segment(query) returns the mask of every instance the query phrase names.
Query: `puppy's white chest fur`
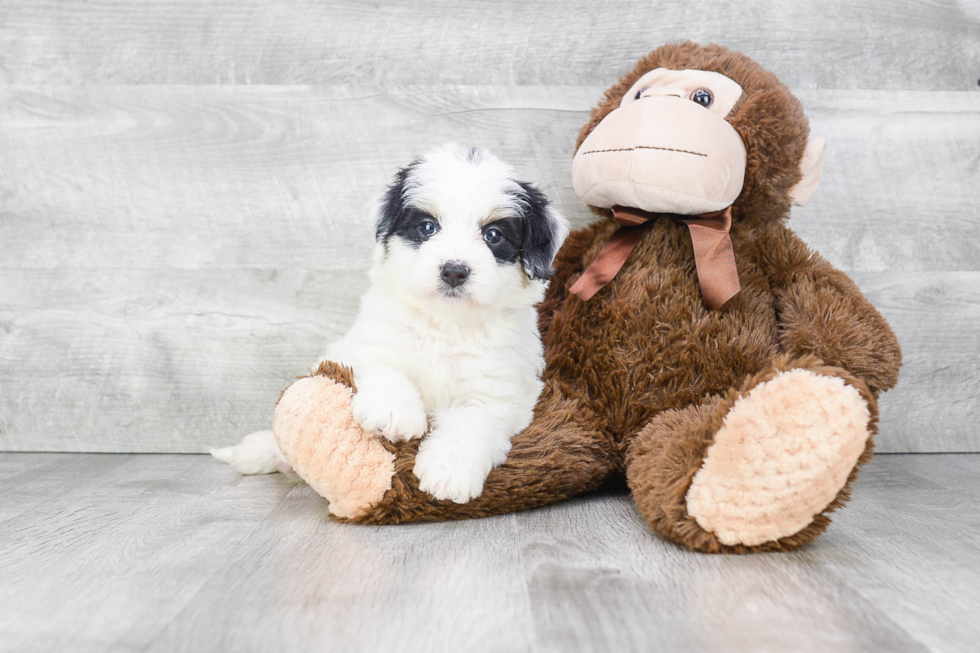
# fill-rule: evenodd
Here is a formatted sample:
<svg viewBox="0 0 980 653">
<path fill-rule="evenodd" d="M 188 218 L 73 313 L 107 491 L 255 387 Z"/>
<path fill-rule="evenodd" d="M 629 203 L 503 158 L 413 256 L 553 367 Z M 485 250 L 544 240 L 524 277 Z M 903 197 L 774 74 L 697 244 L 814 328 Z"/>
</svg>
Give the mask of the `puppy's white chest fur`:
<svg viewBox="0 0 980 653">
<path fill-rule="evenodd" d="M 448 329 L 422 323 L 406 329 L 404 372 L 418 389 L 427 413 L 433 416 L 438 409 L 464 402 L 497 402 L 509 404 L 524 412 L 533 408 L 539 376 L 543 368 L 543 353 L 535 323 L 536 312 L 528 308 L 503 316 L 488 316 L 486 320 Z"/>
<path fill-rule="evenodd" d="M 384 366 L 402 374 L 417 392 L 427 417 L 436 417 L 441 409 L 462 405 L 496 406 L 502 411 L 512 411 L 514 423 L 524 426 L 530 419 L 541 385 L 539 378 L 544 366 L 542 346 L 536 323 L 537 313 L 533 306 L 504 310 L 458 310 L 449 316 L 422 312 L 417 307 L 394 304 L 389 293 L 372 288 L 363 299 L 361 313 L 348 334 L 329 348 L 325 358 L 352 366 L 359 390 L 373 368 Z"/>
</svg>

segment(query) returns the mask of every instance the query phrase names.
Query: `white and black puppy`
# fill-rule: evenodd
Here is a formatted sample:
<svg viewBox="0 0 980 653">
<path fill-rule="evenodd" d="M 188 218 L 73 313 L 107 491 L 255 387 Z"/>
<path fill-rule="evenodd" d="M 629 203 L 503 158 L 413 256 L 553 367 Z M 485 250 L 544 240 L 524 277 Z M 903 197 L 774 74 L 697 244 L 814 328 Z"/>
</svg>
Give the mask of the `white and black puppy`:
<svg viewBox="0 0 980 653">
<path fill-rule="evenodd" d="M 369 274 L 371 285 L 363 297 L 358 317 L 346 335 L 329 346 L 324 358 L 351 366 L 358 390 L 353 399 L 353 414 L 363 428 L 395 441 L 424 436 L 413 468 L 422 489 L 437 498 L 465 502 L 480 494 L 490 469 L 506 460 L 512 437 L 528 425 L 542 387 L 543 353 L 535 306 L 543 297 L 553 258 L 568 233 L 568 223 L 533 185 L 517 180 L 512 169 L 487 151 L 448 144 L 427 153 L 400 171 L 374 210 L 376 245 Z M 253 452 L 222 450 L 214 453 L 244 472 L 251 467 L 233 461 L 266 456 L 275 446 L 267 438 L 254 438 Z"/>
</svg>

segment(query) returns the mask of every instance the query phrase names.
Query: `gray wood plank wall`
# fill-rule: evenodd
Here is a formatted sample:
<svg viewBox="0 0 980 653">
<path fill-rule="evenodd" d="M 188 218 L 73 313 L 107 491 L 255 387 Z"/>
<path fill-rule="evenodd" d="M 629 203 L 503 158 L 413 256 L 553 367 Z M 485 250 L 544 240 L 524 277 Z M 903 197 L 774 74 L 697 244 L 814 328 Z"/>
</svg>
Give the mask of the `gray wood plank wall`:
<svg viewBox="0 0 980 653">
<path fill-rule="evenodd" d="M 853 277 L 893 324 L 906 353 L 901 385 L 883 399 L 880 451 L 978 451 L 980 369 L 980 1 L 688 2 L 506 2 L 290 3 L 250 0 L 193 2 L 118 0 L 90 5 L 49 0 L 0 2 L 0 450 L 189 452 L 268 426 L 277 393 L 351 323 L 364 282 L 365 256 L 371 245 L 364 207 L 397 169 L 424 148 L 449 140 L 490 147 L 543 188 L 578 226 L 590 219 L 568 180 L 575 134 L 603 89 L 645 53 L 662 42 L 691 39 L 739 48 L 780 75 L 799 94 L 815 131 L 830 140 L 823 185 L 809 206 L 795 210 L 792 225 L 809 243 Z"/>
</svg>

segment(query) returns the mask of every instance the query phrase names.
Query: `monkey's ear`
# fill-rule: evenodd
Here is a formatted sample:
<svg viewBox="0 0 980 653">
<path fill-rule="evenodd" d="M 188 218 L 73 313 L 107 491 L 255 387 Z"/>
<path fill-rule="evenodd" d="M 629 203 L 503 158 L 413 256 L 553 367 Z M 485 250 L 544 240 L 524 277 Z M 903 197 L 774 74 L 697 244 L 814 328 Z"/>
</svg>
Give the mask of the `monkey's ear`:
<svg viewBox="0 0 980 653">
<path fill-rule="evenodd" d="M 826 151 L 826 139 L 819 136 L 809 138 L 800 165 L 800 169 L 802 176 L 799 182 L 790 189 L 789 196 L 794 205 L 803 206 L 808 202 L 820 184 L 824 159 Z"/>
</svg>

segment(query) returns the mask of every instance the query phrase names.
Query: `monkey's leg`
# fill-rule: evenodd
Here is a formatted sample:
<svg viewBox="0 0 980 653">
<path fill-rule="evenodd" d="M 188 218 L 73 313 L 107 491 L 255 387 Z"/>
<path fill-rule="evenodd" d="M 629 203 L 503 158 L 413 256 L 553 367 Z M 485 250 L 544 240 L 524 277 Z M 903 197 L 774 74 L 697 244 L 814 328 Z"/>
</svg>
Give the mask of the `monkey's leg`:
<svg viewBox="0 0 980 653">
<path fill-rule="evenodd" d="M 299 380 L 285 391 L 276 410 L 274 429 L 280 448 L 299 476 L 330 502 L 330 514 L 341 520 L 375 524 L 474 518 L 512 512 L 552 503 L 593 489 L 623 466 L 618 450 L 600 430 L 598 420 L 581 403 L 565 396 L 556 382 L 546 382 L 531 425 L 512 439 L 512 448 L 505 463 L 490 472 L 481 495 L 465 504 L 436 500 L 420 490 L 413 469 L 419 441 L 393 443 L 364 432 L 357 424 L 349 407 L 354 385 L 348 369 L 326 362 L 314 375 Z"/>
<path fill-rule="evenodd" d="M 715 553 L 794 549 L 815 538 L 829 526 L 828 513 L 845 503 L 860 466 L 870 460 L 877 413 L 876 402 L 863 382 L 841 369 L 826 366 L 813 357 L 777 362 L 771 370 L 746 380 L 741 389 L 696 406 L 666 412 L 653 419 L 631 443 L 626 459 L 627 480 L 637 504 L 653 531 L 667 539 L 699 551 Z"/>
<path fill-rule="evenodd" d="M 386 449 L 380 439 L 363 430 L 354 418 L 351 404 L 354 388 L 351 369 L 326 361 L 311 375 L 301 378 L 284 390 L 275 410 L 273 431 L 280 450 L 297 475 L 330 502 L 330 512 L 337 517 L 353 518 L 379 502 L 391 487 L 391 479 L 394 473 L 394 455 Z"/>
</svg>

